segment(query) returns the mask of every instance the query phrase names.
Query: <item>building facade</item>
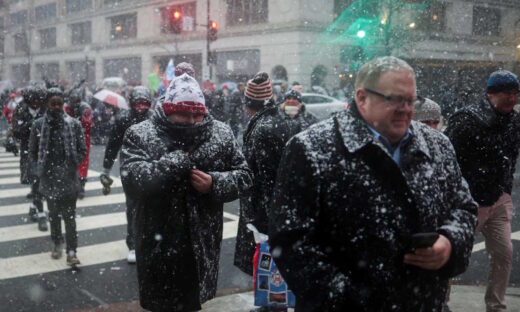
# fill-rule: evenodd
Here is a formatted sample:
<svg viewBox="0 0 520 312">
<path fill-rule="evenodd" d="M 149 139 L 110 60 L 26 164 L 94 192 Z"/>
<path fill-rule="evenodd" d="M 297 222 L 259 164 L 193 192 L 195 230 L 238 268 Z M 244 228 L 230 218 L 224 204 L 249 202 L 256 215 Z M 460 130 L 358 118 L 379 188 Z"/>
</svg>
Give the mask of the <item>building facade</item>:
<svg viewBox="0 0 520 312">
<path fill-rule="evenodd" d="M 323 85 L 329 88 L 350 86 L 354 78 L 356 56 L 349 52 L 359 44 L 350 36 L 342 36 L 342 29 L 332 27 L 358 0 L 140 0 L 3 0 L 0 10 L 0 26 L 3 30 L 0 40 L 2 79 L 9 79 L 18 87 L 32 80 L 46 79 L 67 81 L 71 85 L 83 79 L 97 85 L 104 77 L 119 76 L 132 84 L 147 83 L 148 75 L 153 72 L 162 73 L 171 58 L 176 63 L 187 61 L 195 65 L 197 79 L 201 81 L 210 78 L 216 82 L 233 81 L 244 81 L 260 70 L 269 72 L 275 81 L 300 82 L 307 88 L 313 85 Z M 386 23 L 410 25 L 409 30 L 400 34 L 402 40 L 389 36 L 373 43 L 374 48 L 407 59 L 417 69 L 419 90 L 424 94 L 438 99 L 444 89 L 434 90 L 430 87 L 447 85 L 456 93 L 465 88 L 482 88 L 481 77 L 500 66 L 517 71 L 520 31 L 520 2 L 513 0 L 466 1 L 462 0 L 403 1 L 368 1 L 376 4 L 372 12 L 356 12 L 362 17 L 367 14 L 380 20 L 377 29 L 384 32 Z M 206 36 L 209 11 L 211 20 L 218 21 L 218 39 L 210 43 L 212 65 L 207 67 L 208 59 Z M 181 34 L 173 33 L 170 26 L 171 12 L 178 9 L 185 19 Z M 403 4 L 388 22 L 388 5 L 399 2 Z M 427 9 L 417 9 L 413 6 L 418 2 L 428 4 Z M 368 56 L 359 56 L 364 62 Z"/>
</svg>

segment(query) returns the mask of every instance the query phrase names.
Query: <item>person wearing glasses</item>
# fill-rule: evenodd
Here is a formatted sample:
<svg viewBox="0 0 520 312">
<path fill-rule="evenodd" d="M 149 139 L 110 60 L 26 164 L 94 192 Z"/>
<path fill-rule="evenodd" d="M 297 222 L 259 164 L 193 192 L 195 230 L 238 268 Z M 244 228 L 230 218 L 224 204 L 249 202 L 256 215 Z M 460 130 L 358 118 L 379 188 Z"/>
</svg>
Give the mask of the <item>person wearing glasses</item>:
<svg viewBox="0 0 520 312">
<path fill-rule="evenodd" d="M 312 126 L 291 138 L 287 144 L 279 168 L 270 212 L 269 240 L 274 260 L 286 282 L 296 297 L 296 310 L 309 311 L 441 311 L 448 284 L 448 279 L 467 270 L 473 244 L 477 207 L 460 172 L 453 147 L 444 135 L 421 123 L 412 120 L 415 102 L 425 100 L 417 96 L 414 70 L 404 61 L 395 57 L 388 56 L 374 59 L 362 66 L 355 80 L 355 97 L 348 109 Z"/>
<path fill-rule="evenodd" d="M 519 83 L 517 75 L 505 70 L 499 70 L 490 75 L 487 84 L 486 93 L 479 102 L 465 107 L 450 117 L 446 133 L 455 148 L 462 173 L 469 185 L 473 197 L 479 205 L 477 230 L 484 235 L 486 249 L 490 256 L 490 268 L 485 298 L 487 311 L 506 311 L 505 294 L 508 285 L 512 261 L 511 222 L 513 211 L 513 205 L 511 195 L 516 162 L 519 153 L 520 139 L 518 135 L 520 131 L 520 115 L 512 109 L 518 103 Z"/>
</svg>

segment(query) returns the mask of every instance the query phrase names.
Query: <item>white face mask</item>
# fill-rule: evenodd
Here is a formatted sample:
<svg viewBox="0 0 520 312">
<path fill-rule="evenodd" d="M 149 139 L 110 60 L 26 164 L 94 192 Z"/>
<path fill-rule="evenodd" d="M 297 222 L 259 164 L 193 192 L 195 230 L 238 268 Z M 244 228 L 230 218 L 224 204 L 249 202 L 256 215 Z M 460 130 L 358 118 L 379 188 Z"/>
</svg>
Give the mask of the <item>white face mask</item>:
<svg viewBox="0 0 520 312">
<path fill-rule="evenodd" d="M 299 107 L 297 106 L 295 106 L 285 105 L 284 108 L 285 113 L 291 117 L 293 117 L 297 115 L 299 111 Z"/>
</svg>

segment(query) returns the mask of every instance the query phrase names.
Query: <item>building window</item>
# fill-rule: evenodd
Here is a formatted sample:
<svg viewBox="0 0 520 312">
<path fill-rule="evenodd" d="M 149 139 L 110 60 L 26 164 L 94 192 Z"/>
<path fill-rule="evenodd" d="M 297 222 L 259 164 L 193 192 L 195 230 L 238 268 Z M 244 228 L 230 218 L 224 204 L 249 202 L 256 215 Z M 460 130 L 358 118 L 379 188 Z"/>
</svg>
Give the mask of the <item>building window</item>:
<svg viewBox="0 0 520 312">
<path fill-rule="evenodd" d="M 29 50 L 29 48 L 26 34 L 25 32 L 21 32 L 14 35 L 14 44 L 15 52 L 28 52 Z"/>
<path fill-rule="evenodd" d="M 170 22 L 172 18 L 173 10 L 179 10 L 182 14 L 183 18 L 187 17 L 193 19 L 193 26 L 196 22 L 196 2 L 188 2 L 190 3 L 185 3 L 173 6 L 164 7 L 160 9 L 161 19 L 161 33 L 172 33 L 172 30 L 170 26 Z"/>
<path fill-rule="evenodd" d="M 227 5 L 228 7 L 226 19 L 228 25 L 232 26 L 237 25 L 243 25 L 260 23 L 267 22 L 268 16 L 268 0 L 227 0 Z"/>
<path fill-rule="evenodd" d="M 443 33 L 446 28 L 446 5 L 443 3 L 435 3 L 430 8 L 425 10 L 419 15 L 417 25 L 418 29 L 426 32 L 435 33 Z"/>
<path fill-rule="evenodd" d="M 45 5 L 39 6 L 38 5 L 35 9 L 35 22 L 38 23 L 56 18 L 56 3 L 51 3 Z"/>
<path fill-rule="evenodd" d="M 91 0 L 66 0 L 66 14 L 78 12 L 92 8 L 92 4 Z"/>
<path fill-rule="evenodd" d="M 500 10 L 496 8 L 491 8 L 474 6 L 473 11 L 473 35 L 486 36 L 498 36 L 500 33 L 500 28 L 501 14 Z"/>
<path fill-rule="evenodd" d="M 95 84 L 95 61 L 92 59 L 86 59 L 84 60 L 80 60 L 76 61 L 66 62 L 67 78 L 70 83 L 75 84 L 79 82 L 83 79 L 87 80 L 89 85 Z M 86 74 L 88 70 L 88 75 Z M 88 64 L 86 63 L 88 60 Z"/>
<path fill-rule="evenodd" d="M 16 65 L 12 65 L 11 68 L 11 77 L 13 81 L 14 86 L 17 87 L 21 87 L 27 85 L 29 78 L 30 72 L 29 68 L 29 64 L 18 64 Z"/>
<path fill-rule="evenodd" d="M 36 68 L 38 75 L 42 80 L 57 81 L 59 80 L 59 64 L 57 63 L 38 63 L 40 64 L 36 64 Z"/>
<path fill-rule="evenodd" d="M 56 28 L 54 27 L 52 28 L 43 29 L 39 31 L 40 35 L 40 48 L 43 49 L 53 48 L 56 47 Z"/>
<path fill-rule="evenodd" d="M 118 40 L 132 38 L 137 38 L 137 13 L 132 14 L 128 14 L 116 16 L 110 18 L 111 22 L 111 40 Z"/>
<path fill-rule="evenodd" d="M 106 6 L 110 6 L 112 7 L 120 5 L 122 3 L 128 1 L 126 0 L 104 0 L 104 5 Z"/>
<path fill-rule="evenodd" d="M 91 22 L 89 21 L 87 22 L 78 23 L 72 24 L 70 25 L 71 35 L 71 43 L 74 45 L 91 43 Z"/>
<path fill-rule="evenodd" d="M 27 10 L 24 10 L 20 11 L 10 14 L 10 25 L 12 26 L 23 25 L 27 23 Z"/>
<path fill-rule="evenodd" d="M 129 57 L 131 58 L 109 59 L 105 59 L 103 65 L 104 77 L 121 77 L 131 85 L 136 85 L 141 84 L 141 57 Z"/>
</svg>

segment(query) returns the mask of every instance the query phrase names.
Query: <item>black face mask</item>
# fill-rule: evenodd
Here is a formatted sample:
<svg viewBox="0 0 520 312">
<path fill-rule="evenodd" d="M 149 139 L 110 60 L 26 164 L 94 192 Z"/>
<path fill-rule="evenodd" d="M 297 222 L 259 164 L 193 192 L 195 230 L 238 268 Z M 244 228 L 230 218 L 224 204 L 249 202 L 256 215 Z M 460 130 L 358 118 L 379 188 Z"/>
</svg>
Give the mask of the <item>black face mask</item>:
<svg viewBox="0 0 520 312">
<path fill-rule="evenodd" d="M 63 115 L 64 111 L 63 110 L 55 111 L 49 110 L 48 113 L 51 117 L 55 118 L 59 118 Z"/>
</svg>

